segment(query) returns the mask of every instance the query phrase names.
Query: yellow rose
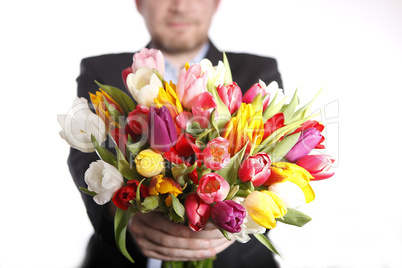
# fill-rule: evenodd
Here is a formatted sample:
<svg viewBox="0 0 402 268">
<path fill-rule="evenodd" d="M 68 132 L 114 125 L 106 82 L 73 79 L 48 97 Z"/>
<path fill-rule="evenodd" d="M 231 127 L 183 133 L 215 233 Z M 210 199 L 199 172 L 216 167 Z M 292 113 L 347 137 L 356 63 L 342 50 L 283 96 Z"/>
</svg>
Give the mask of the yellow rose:
<svg viewBox="0 0 402 268">
<path fill-rule="evenodd" d="M 280 218 L 284 216 L 287 212 L 286 206 L 280 198 L 274 193 L 270 191 L 262 190 L 264 191 L 254 191 L 248 195 L 245 201 L 245 207 L 247 211 L 254 221 L 261 226 L 270 229 L 276 227 L 276 218 Z"/>
<path fill-rule="evenodd" d="M 153 177 L 157 175 L 161 174 L 164 168 L 164 161 L 162 155 L 158 153 L 151 149 L 147 149 L 140 152 L 135 159 L 136 169 L 138 173 L 145 177 Z"/>
</svg>

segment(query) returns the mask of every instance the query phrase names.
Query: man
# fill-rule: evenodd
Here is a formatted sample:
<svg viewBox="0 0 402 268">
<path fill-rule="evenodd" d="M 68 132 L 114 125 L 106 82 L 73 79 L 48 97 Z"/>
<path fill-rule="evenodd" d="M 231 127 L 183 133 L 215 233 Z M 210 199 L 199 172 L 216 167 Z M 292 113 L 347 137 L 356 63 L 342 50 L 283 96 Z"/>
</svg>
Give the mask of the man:
<svg viewBox="0 0 402 268">
<path fill-rule="evenodd" d="M 132 218 L 128 226 L 127 246 L 136 263 L 132 264 L 126 260 L 117 249 L 114 241 L 113 224 L 113 204 L 98 206 L 90 196 L 83 194 L 83 198 L 90 219 L 94 227 L 95 233 L 88 244 L 87 255 L 82 267 L 148 267 L 152 258 L 170 261 L 198 260 L 218 255 L 213 267 L 276 267 L 271 252 L 254 239 L 245 244 L 226 240 L 218 230 L 209 224 L 202 232 L 193 232 L 188 227 L 170 222 L 161 215 L 156 213 L 138 214 Z M 165 71 L 165 80 L 172 80 L 177 79 L 178 72 L 186 62 L 197 62 L 204 58 L 209 58 L 215 66 L 222 59 L 222 55 L 210 41 L 208 37 L 208 31 L 211 20 L 219 5 L 220 0 L 136 0 L 137 9 L 144 19 L 152 40 L 148 46 L 161 50 L 164 55 L 166 64 Z M 132 53 L 106 55 L 84 59 L 81 64 L 81 75 L 77 78 L 78 88 L 78 96 L 88 98 L 88 92 L 94 92 L 98 89 L 93 80 L 125 89 L 124 83 L 120 72 L 132 64 Z M 281 87 L 281 79 L 274 59 L 245 54 L 226 53 L 232 70 L 233 80 L 237 82 L 243 93 L 260 79 L 267 83 L 277 81 Z M 84 174 L 90 163 L 98 159 L 96 154 L 85 154 L 72 148 L 68 162 L 71 173 L 77 186 L 86 187 L 84 180 Z"/>
</svg>

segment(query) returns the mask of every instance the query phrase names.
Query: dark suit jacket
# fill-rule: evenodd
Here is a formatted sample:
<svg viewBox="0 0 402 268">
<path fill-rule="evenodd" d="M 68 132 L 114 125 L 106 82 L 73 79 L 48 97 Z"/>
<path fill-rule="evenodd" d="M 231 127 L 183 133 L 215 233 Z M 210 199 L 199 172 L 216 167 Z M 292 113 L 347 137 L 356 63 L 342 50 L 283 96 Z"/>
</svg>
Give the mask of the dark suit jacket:
<svg viewBox="0 0 402 268">
<path fill-rule="evenodd" d="M 136 263 L 132 264 L 117 250 L 114 239 L 113 219 L 107 214 L 107 206 L 100 206 L 95 203 L 91 196 L 81 193 L 91 222 L 95 231 L 89 243 L 83 267 L 146 267 L 146 258 L 137 248 L 131 237 L 127 235 L 127 246 Z M 103 84 L 111 85 L 121 89 L 130 95 L 125 88 L 120 72 L 131 65 L 133 53 L 122 53 L 120 54 L 110 54 L 82 59 L 80 75 L 77 79 L 78 89 L 77 96 L 89 99 L 88 91 L 94 93 L 98 88 L 94 81 L 96 80 Z M 248 54 L 226 53 L 231 68 L 233 80 L 239 85 L 244 94 L 250 87 L 261 79 L 267 84 L 272 81 L 277 81 L 282 89 L 282 83 L 275 59 Z M 276 267 L 272 258 L 272 253 L 253 238 L 248 243 L 242 244 L 237 242 L 225 251 L 219 254 L 217 259 L 214 263 L 214 267 Z M 83 153 L 75 149 L 71 149 L 68 161 L 70 171 L 77 187 L 87 187 L 84 181 L 84 174 L 91 163 L 99 159 L 96 153 Z M 213 65 L 217 65 L 218 61 L 223 59 L 222 53 L 211 43 L 206 58 L 210 59 Z"/>
</svg>

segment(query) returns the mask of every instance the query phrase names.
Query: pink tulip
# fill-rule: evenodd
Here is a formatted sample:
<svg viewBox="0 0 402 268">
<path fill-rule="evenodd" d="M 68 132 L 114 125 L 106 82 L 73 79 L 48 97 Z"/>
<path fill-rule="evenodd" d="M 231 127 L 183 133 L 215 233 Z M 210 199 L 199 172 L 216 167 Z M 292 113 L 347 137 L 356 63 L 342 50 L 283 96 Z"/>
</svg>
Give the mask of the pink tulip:
<svg viewBox="0 0 402 268">
<path fill-rule="evenodd" d="M 196 105 L 198 98 L 200 94 L 207 91 L 206 86 L 207 86 L 208 72 L 202 73 L 200 64 L 193 64 L 187 71 L 185 67 L 181 71 L 179 75 L 177 84 L 176 88 L 176 92 L 180 101 L 184 107 L 190 109 Z"/>
<path fill-rule="evenodd" d="M 216 107 L 217 106 L 215 101 L 211 93 L 207 92 L 203 92 L 198 96 L 197 100 L 196 105 L 192 107 L 192 112 L 194 117 L 193 120 L 194 120 L 200 124 L 201 128 L 207 128 L 209 123 L 211 113 Z"/>
<path fill-rule="evenodd" d="M 208 173 L 201 177 L 199 181 L 199 184 L 197 188 L 197 194 L 205 203 L 210 204 L 215 203 L 213 202 L 223 201 L 229 193 L 230 187 L 227 181 L 223 177 L 216 173 Z"/>
<path fill-rule="evenodd" d="M 328 155 L 307 155 L 297 160 L 296 164 L 302 167 L 308 171 L 310 172 L 310 174 L 315 178 L 312 180 L 320 180 L 329 178 L 333 176 L 335 172 L 332 170 L 332 166 L 330 166 L 334 163 L 335 159 Z"/>
<path fill-rule="evenodd" d="M 263 97 L 268 94 L 269 94 L 267 87 L 262 87 L 261 84 L 257 83 L 256 83 L 247 91 L 243 97 L 242 102 L 247 103 L 251 103 L 255 97 L 259 94 L 261 94 L 261 97 Z M 269 103 L 270 97 L 270 95 L 267 95 L 263 101 L 263 109 L 265 110 Z"/>
<path fill-rule="evenodd" d="M 270 167 L 271 163 L 271 156 L 266 153 L 261 152 L 254 155 L 250 156 L 242 162 L 239 168 L 238 173 L 239 178 L 242 182 L 246 182 L 251 181 L 255 187 L 260 186 L 267 181 L 271 173 Z"/>
<path fill-rule="evenodd" d="M 143 48 L 141 51 L 134 54 L 133 59 L 132 69 L 134 73 L 140 68 L 145 66 L 156 70 L 160 73 L 163 78 L 164 74 L 164 71 L 165 67 L 164 63 L 164 59 L 161 51 L 154 49 Z"/>
<path fill-rule="evenodd" d="M 185 209 L 189 224 L 189 226 L 192 230 L 196 231 L 200 231 L 204 227 L 208 220 L 211 214 L 211 205 L 207 204 L 201 200 L 199 196 L 195 193 L 190 193 L 185 199 Z"/>
<path fill-rule="evenodd" d="M 220 84 L 217 88 L 218 93 L 221 99 L 225 104 L 228 108 L 231 114 L 232 114 L 239 109 L 242 101 L 242 93 L 240 88 L 235 81 L 224 86 Z"/>
<path fill-rule="evenodd" d="M 221 169 L 225 167 L 230 161 L 230 155 L 228 151 L 229 143 L 230 142 L 226 139 L 221 137 L 218 137 L 214 139 L 210 141 L 209 141 L 206 147 L 203 151 L 203 157 L 205 167 L 216 171 Z"/>
</svg>

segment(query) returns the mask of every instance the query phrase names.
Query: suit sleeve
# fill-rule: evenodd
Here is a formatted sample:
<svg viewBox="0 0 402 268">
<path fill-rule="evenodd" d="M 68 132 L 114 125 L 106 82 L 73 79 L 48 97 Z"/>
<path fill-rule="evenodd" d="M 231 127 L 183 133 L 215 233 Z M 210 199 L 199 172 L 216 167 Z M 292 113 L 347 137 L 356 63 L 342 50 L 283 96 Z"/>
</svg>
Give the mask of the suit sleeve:
<svg viewBox="0 0 402 268">
<path fill-rule="evenodd" d="M 78 187 L 88 188 L 84 180 L 84 175 L 90 164 L 100 159 L 96 153 L 84 153 L 71 147 L 68 159 L 68 166 L 76 186 L 80 192 L 85 205 L 88 216 L 95 230 L 95 234 L 100 236 L 99 238 L 108 243 L 114 243 L 113 225 L 113 221 L 108 212 L 108 204 L 102 205 L 97 205 L 91 196 L 80 191 Z M 93 63 L 91 60 L 85 59 L 81 63 L 81 68 L 79 77 L 77 79 L 77 85 L 78 87 L 77 96 L 86 98 L 90 104 L 88 91 L 94 93 L 98 88 L 94 81 L 96 78 L 96 67 L 92 67 Z"/>
</svg>

